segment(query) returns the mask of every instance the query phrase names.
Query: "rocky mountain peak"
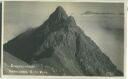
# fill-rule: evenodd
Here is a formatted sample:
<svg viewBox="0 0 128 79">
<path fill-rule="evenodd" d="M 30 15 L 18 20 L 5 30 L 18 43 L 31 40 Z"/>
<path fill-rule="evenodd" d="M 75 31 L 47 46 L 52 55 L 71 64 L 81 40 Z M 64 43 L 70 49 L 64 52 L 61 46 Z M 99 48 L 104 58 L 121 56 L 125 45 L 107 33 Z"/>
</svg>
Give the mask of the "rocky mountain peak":
<svg viewBox="0 0 128 79">
<path fill-rule="evenodd" d="M 77 76 L 123 76 L 123 73 L 117 69 L 117 68 L 112 62 L 109 58 L 109 57 L 105 55 L 91 38 L 86 35 L 77 25 L 73 17 L 71 16 L 68 17 L 68 16 L 65 11 L 61 6 L 58 6 L 56 9 L 44 23 L 39 27 L 30 31 L 25 32 L 19 35 L 11 40 L 5 44 L 4 45 L 4 50 L 9 53 L 15 57 L 20 59 L 30 65 L 34 65 L 37 64 L 39 65 L 41 69 L 45 67 L 49 67 L 46 70 L 48 73 L 49 76 L 52 72 L 54 67 L 55 69 L 54 75 L 55 73 L 58 77 L 58 75 Z"/>
<path fill-rule="evenodd" d="M 61 21 L 59 20 L 63 21 L 61 20 L 67 20 L 68 16 L 62 6 L 58 6 L 54 12 L 50 15 L 49 19 L 53 21 Z"/>
<path fill-rule="evenodd" d="M 56 9 L 56 12 L 60 12 L 65 13 L 65 11 L 62 6 L 58 6 Z"/>
<path fill-rule="evenodd" d="M 76 25 L 76 24 L 75 20 L 73 16 L 69 16 L 69 23 L 72 25 Z"/>
</svg>

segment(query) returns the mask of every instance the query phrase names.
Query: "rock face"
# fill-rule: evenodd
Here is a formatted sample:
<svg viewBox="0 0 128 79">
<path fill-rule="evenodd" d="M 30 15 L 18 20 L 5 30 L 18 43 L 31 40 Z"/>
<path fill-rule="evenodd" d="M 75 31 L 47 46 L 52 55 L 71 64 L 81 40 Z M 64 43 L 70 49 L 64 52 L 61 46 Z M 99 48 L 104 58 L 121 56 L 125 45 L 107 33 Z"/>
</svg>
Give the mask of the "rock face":
<svg viewBox="0 0 128 79">
<path fill-rule="evenodd" d="M 112 63 L 110 59 L 106 56 L 94 42 L 86 35 L 84 33 L 77 25 L 73 17 L 72 16 L 68 16 L 64 10 L 61 6 L 58 6 L 57 8 L 41 26 L 40 24 L 40 27 L 26 31 L 26 32 L 21 34 L 8 42 L 5 44 L 4 45 L 4 50 L 8 52 L 14 56 L 26 62 L 31 65 L 37 64 L 39 65 L 40 63 L 43 68 L 43 66 L 47 66 L 49 67 L 47 72 L 51 74 L 47 74 L 49 75 L 53 75 L 50 73 L 54 73 L 54 75 L 74 75 L 78 76 L 82 75 L 89 76 L 122 76 L 123 74 L 121 71 L 117 70 L 116 66 Z M 54 71 L 51 70 L 53 69 Z"/>
</svg>

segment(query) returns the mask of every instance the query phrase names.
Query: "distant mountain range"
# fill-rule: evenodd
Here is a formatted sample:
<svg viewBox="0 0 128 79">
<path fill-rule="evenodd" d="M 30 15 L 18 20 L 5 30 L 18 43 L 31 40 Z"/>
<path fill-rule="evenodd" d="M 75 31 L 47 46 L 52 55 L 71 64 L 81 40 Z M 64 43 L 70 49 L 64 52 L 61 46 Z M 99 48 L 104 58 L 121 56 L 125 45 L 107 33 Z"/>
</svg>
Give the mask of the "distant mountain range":
<svg viewBox="0 0 128 79">
<path fill-rule="evenodd" d="M 124 15 L 124 13 L 117 13 L 107 12 L 103 12 L 91 11 L 87 11 L 81 14 L 84 15 L 89 15 L 93 14 L 102 15 Z"/>
<path fill-rule="evenodd" d="M 44 70 L 48 73 L 45 75 L 61 75 L 80 76 L 123 76 L 123 73 L 116 68 L 116 67 L 111 61 L 100 49 L 93 40 L 86 35 L 77 25 L 73 16 L 68 16 L 63 8 L 64 7 L 58 6 L 56 9 L 49 17 L 40 27 L 29 30 L 23 33 L 11 40 L 5 44 L 4 45 L 4 51 L 6 51 L 6 53 L 4 53 L 5 57 L 4 62 L 8 65 L 9 62 L 18 63 L 22 62 L 23 63 L 29 65 L 33 65 L 37 64 L 42 66 L 41 67 L 36 69 L 40 70 L 44 67 L 48 67 Z M 20 60 L 15 62 L 12 61 L 15 60 L 14 56 Z M 9 60 L 11 61 L 6 61 Z"/>
</svg>

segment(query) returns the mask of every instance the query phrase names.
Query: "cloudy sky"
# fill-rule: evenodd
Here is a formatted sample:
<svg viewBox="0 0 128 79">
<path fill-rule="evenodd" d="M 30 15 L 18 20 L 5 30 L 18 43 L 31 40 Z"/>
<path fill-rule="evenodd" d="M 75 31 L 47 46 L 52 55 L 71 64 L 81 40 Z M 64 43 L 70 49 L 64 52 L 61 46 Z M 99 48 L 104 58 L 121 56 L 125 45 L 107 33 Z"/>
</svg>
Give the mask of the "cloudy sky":
<svg viewBox="0 0 128 79">
<path fill-rule="evenodd" d="M 85 33 L 87 35 L 96 43 L 107 56 L 109 56 L 113 63 L 116 64 L 119 69 L 123 71 L 123 58 L 124 50 L 123 52 L 124 47 L 123 46 L 124 40 L 124 36 L 123 31 L 124 33 L 124 28 L 123 21 L 124 23 L 123 10 L 123 4 L 119 3 L 87 3 L 81 2 L 83 3 L 78 2 L 70 3 L 58 3 L 48 2 L 50 3 L 44 2 L 23 2 L 19 1 L 21 2 L 5 2 L 5 6 L 4 21 L 4 43 L 10 40 L 28 29 L 33 27 L 37 27 L 41 25 L 56 8 L 56 7 L 60 5 L 64 8 L 68 15 L 72 15 L 75 19 L 77 24 Z"/>
</svg>

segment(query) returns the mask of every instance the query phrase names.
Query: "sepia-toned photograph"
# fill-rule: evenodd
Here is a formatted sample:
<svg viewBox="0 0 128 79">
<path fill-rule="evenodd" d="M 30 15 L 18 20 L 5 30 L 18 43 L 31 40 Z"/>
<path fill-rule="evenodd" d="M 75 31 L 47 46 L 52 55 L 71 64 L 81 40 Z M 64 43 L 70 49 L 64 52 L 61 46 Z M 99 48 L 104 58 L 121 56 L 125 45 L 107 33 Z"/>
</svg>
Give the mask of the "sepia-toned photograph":
<svg viewBox="0 0 128 79">
<path fill-rule="evenodd" d="M 50 2 L 28 1 L 30 2 L 24 1 L 5 1 L 4 4 L 4 11 L 3 44 L 3 75 L 23 75 L 46 76 L 103 76 L 107 77 L 120 76 L 124 76 L 124 3 L 106 3 L 100 2 L 102 3 L 90 2 Z"/>
</svg>

